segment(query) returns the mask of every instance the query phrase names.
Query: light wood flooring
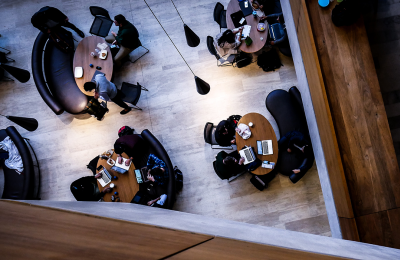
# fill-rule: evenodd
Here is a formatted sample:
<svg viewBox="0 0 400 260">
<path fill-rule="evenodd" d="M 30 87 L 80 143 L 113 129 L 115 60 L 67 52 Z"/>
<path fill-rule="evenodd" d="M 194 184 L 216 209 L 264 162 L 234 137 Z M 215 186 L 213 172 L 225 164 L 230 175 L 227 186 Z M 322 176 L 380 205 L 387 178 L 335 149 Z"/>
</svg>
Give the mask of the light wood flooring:
<svg viewBox="0 0 400 260">
<path fill-rule="evenodd" d="M 115 75 L 115 82 L 119 87 L 122 82 L 140 83 L 150 91 L 144 92 L 137 105 L 144 111 L 133 111 L 123 116 L 119 114 L 121 109 L 114 104 L 110 104 L 110 111 L 101 122 L 83 115 L 75 116 L 65 113 L 59 116 L 55 115 L 42 100 L 32 78 L 28 83 L 10 82 L 0 82 L 0 110 L 2 114 L 35 117 L 40 123 L 39 129 L 32 133 L 16 127 L 23 136 L 30 138 L 39 158 L 42 172 L 42 200 L 74 200 L 69 187 L 74 180 L 91 174 L 85 165 L 94 157 L 112 146 L 117 137 L 117 130 L 124 125 L 130 125 L 139 133 L 144 129 L 149 129 L 161 142 L 169 154 L 172 162 L 182 170 L 184 177 L 184 188 L 177 198 L 174 209 L 185 212 L 315 234 L 330 236 L 330 230 L 317 170 L 315 164 L 302 180 L 293 185 L 286 176 L 278 175 L 265 191 L 260 192 L 249 181 L 250 175 L 243 176 L 230 183 L 220 180 L 213 171 L 212 162 L 219 150 L 213 150 L 203 140 L 203 130 L 206 122 L 218 122 L 233 114 L 260 113 L 270 121 L 279 139 L 279 134 L 276 123 L 265 107 L 265 97 L 274 89 L 288 89 L 297 83 L 293 60 L 281 55 L 283 67 L 273 72 L 265 73 L 254 63 L 245 68 L 217 68 L 215 58 L 207 51 L 206 40 L 207 35 L 215 36 L 219 31 L 219 26 L 213 21 L 213 11 L 216 1 L 206 0 L 174 0 L 185 22 L 201 39 L 200 45 L 194 49 L 187 46 L 182 23 L 170 0 L 148 0 L 149 4 L 196 75 L 212 85 L 210 93 L 204 96 L 197 94 L 193 76 L 143 1 L 139 0 L 121 1 L 90 0 L 60 1 L 0 1 L 0 16 L 4 22 L 0 26 L 0 46 L 13 50 L 10 56 L 17 61 L 12 65 L 31 70 L 31 50 L 38 32 L 29 21 L 34 12 L 47 5 L 57 7 L 69 16 L 71 22 L 88 34 L 93 19 L 88 7 L 94 5 L 105 7 L 112 17 L 120 13 L 124 15 L 139 29 L 141 43 L 151 51 L 135 64 L 127 63 Z M 5 119 L 0 117 L 0 127 L 5 128 L 11 124 Z M 223 0 L 222 4 L 226 7 L 229 1 Z M 74 32 L 74 37 L 79 41 L 80 37 Z M 136 50 L 133 55 L 138 55 Z"/>
</svg>

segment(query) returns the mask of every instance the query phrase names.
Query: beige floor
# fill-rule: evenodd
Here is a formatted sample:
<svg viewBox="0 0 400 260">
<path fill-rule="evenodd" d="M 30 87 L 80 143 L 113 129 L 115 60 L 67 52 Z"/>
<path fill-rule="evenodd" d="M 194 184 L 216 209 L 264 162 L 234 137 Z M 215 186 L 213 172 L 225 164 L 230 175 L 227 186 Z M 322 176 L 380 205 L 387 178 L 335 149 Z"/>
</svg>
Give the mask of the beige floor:
<svg viewBox="0 0 400 260">
<path fill-rule="evenodd" d="M 38 32 L 30 23 L 30 16 L 44 5 L 57 7 L 68 15 L 71 21 L 87 34 L 93 19 L 89 11 L 89 6 L 96 5 L 107 8 L 112 16 L 122 13 L 138 28 L 143 45 L 150 49 L 150 53 L 134 64 L 126 63 L 120 71 L 115 73 L 115 81 L 118 86 L 124 81 L 135 83 L 139 82 L 150 91 L 143 94 L 138 104 L 144 111 L 135 111 L 123 116 L 119 115 L 120 108 L 111 103 L 110 112 L 102 122 L 86 116 L 73 116 L 65 113 L 57 117 L 45 104 L 36 89 L 33 79 L 24 84 L 18 82 L 0 83 L 0 110 L 2 114 L 34 117 L 39 121 L 40 129 L 31 133 L 17 127 L 23 136 L 30 138 L 39 158 L 42 172 L 42 200 L 74 200 L 69 190 L 70 183 L 76 179 L 90 174 L 85 165 L 94 157 L 112 146 L 117 136 L 117 131 L 123 124 L 133 127 L 139 132 L 148 128 L 161 141 L 171 158 L 172 163 L 179 166 L 184 175 L 184 188 L 177 198 L 174 209 L 186 212 L 310 233 L 331 236 L 317 170 L 315 165 L 303 179 L 294 185 L 284 176 L 278 175 L 270 184 L 269 188 L 261 192 L 252 186 L 249 175 L 241 177 L 229 184 L 219 179 L 213 171 L 212 162 L 219 150 L 212 150 L 203 140 L 203 129 L 206 122 L 216 123 L 232 114 L 260 113 L 270 121 L 279 137 L 277 125 L 265 107 L 265 97 L 274 89 L 288 89 L 297 82 L 293 61 L 287 57 L 281 56 L 284 67 L 274 72 L 265 73 L 254 63 L 245 68 L 218 68 L 214 57 L 209 54 L 206 45 L 206 36 L 219 33 L 219 27 L 213 20 L 213 10 L 216 2 L 209 0 L 178 0 L 174 1 L 184 20 L 201 38 L 201 44 L 194 49 L 187 46 L 181 21 L 169 0 L 148 0 L 149 4 L 197 76 L 211 84 L 210 94 L 203 96 L 196 92 L 193 76 L 142 0 L 118 1 L 93 0 L 83 1 L 27 1 L 0 1 L 0 16 L 4 22 L 0 26 L 0 45 L 12 50 L 11 58 L 17 59 L 16 66 L 31 70 L 31 49 Z M 0 117 L 0 127 L 5 128 L 11 123 Z M 75 39 L 82 39 L 73 32 Z M 229 1 L 222 2 L 226 7 Z"/>
</svg>

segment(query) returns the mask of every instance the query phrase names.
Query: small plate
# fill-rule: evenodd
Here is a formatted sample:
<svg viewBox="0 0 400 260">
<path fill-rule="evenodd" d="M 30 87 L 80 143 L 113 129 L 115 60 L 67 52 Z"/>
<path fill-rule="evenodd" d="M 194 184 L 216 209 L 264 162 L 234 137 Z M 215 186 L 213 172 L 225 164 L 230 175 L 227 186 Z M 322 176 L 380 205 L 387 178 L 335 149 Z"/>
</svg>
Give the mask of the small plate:
<svg viewBox="0 0 400 260">
<path fill-rule="evenodd" d="M 107 161 L 107 164 L 111 165 L 109 166 L 114 166 L 115 165 L 115 161 L 112 159 L 110 157 Z"/>
<path fill-rule="evenodd" d="M 100 50 L 99 57 L 99 58 L 104 60 L 105 59 L 107 58 L 107 50 L 102 50 L 101 52 Z"/>
<path fill-rule="evenodd" d="M 76 78 L 81 78 L 83 75 L 83 68 L 81 67 L 75 67 L 75 73 L 74 71 L 75 77 Z"/>
</svg>

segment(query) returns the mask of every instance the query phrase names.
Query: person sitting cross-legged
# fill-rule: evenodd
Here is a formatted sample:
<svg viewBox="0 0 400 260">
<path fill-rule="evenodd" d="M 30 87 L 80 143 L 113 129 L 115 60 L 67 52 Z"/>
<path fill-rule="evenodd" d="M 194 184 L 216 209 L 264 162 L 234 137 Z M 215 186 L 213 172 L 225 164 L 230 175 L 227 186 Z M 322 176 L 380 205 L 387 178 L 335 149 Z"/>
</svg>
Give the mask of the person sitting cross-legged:
<svg viewBox="0 0 400 260">
<path fill-rule="evenodd" d="M 111 35 L 108 36 L 104 39 L 109 43 L 119 46 L 120 48 L 114 59 L 115 64 L 117 67 L 121 66 L 122 59 L 131 53 L 135 49 L 140 46 L 139 36 L 138 32 L 136 28 L 133 24 L 126 20 L 126 18 L 120 14 L 114 17 L 114 24 L 119 27 L 118 33 L 111 31 Z"/>
<path fill-rule="evenodd" d="M 107 80 L 107 79 L 104 74 L 97 74 L 95 77 L 95 82 L 85 82 L 84 87 L 85 91 L 91 92 L 91 91 L 95 90 L 94 98 L 97 99 L 100 97 L 104 100 L 107 101 L 110 99 L 119 106 L 125 109 L 120 112 L 120 114 L 126 114 L 132 110 L 132 108 L 127 105 L 122 99 L 122 92 L 118 89 L 116 88 L 115 84 Z"/>
</svg>

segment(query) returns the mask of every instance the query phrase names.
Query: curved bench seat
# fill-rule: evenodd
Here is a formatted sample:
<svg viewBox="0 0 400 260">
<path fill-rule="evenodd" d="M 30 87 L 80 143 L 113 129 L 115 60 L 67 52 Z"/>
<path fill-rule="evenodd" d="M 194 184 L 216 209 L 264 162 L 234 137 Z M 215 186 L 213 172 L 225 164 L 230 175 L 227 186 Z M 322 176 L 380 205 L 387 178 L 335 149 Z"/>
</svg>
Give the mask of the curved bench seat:
<svg viewBox="0 0 400 260">
<path fill-rule="evenodd" d="M 88 101 L 88 97 L 82 93 L 76 84 L 72 66 L 73 54 L 65 53 L 55 47 L 54 43 L 48 40 L 48 36 L 44 33 L 40 32 L 35 42 L 32 52 L 32 70 L 34 81 L 39 92 L 46 104 L 58 115 L 65 111 L 72 114 L 79 114 L 83 112 Z"/>
</svg>

